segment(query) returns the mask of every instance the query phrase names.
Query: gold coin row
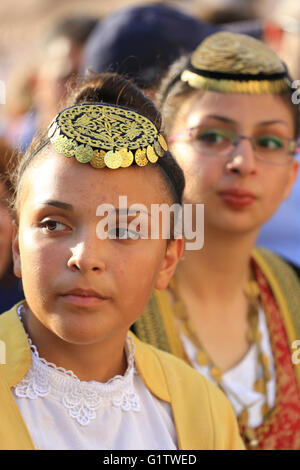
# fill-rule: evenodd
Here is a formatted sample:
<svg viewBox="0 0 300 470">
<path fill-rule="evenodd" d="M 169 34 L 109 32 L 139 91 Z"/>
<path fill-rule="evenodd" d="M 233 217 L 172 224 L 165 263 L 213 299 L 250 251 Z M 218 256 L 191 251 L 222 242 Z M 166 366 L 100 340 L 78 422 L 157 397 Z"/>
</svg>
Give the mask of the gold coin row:
<svg viewBox="0 0 300 470">
<path fill-rule="evenodd" d="M 109 151 L 94 149 L 89 145 L 79 144 L 75 141 L 67 138 L 68 137 L 62 135 L 54 136 L 51 140 L 57 152 L 67 157 L 75 157 L 78 162 L 83 163 L 90 163 L 91 166 L 98 169 L 106 167 L 113 169 L 129 167 L 135 162 L 138 166 L 144 166 L 149 163 L 147 162 L 156 163 L 159 157 L 163 157 L 168 148 L 165 140 L 163 136 L 159 133 L 157 140 L 154 141 L 152 145 L 148 145 L 147 148 L 142 148 L 132 151 L 126 148 L 107 150 Z"/>
</svg>

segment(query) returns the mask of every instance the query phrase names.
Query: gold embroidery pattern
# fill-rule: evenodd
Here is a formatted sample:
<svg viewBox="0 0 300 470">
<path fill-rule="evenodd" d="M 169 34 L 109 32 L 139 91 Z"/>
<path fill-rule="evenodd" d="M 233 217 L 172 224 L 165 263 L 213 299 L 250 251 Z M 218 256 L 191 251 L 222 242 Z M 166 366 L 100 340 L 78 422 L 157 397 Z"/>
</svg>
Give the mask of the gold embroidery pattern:
<svg viewBox="0 0 300 470">
<path fill-rule="evenodd" d="M 48 135 L 57 152 L 69 157 L 74 156 L 81 163 L 90 163 L 95 168 L 101 168 L 105 166 L 112 168 L 127 167 L 134 163 L 144 167 L 148 162 L 155 163 L 159 157 L 163 157 L 168 148 L 163 136 L 148 118 L 130 109 L 114 105 L 89 103 L 71 106 L 60 112 L 50 125 Z"/>
</svg>

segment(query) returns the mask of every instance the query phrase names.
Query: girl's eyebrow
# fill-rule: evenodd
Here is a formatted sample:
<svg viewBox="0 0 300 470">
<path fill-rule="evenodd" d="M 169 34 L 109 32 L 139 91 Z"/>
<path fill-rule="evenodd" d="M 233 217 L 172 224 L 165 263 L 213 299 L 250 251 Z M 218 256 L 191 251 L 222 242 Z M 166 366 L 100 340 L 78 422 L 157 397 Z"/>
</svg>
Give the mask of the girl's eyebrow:
<svg viewBox="0 0 300 470">
<path fill-rule="evenodd" d="M 53 200 L 48 200 L 40 203 L 42 204 L 40 205 L 48 205 L 62 209 L 72 211 L 74 211 L 74 207 L 70 204 L 61 201 Z"/>
</svg>

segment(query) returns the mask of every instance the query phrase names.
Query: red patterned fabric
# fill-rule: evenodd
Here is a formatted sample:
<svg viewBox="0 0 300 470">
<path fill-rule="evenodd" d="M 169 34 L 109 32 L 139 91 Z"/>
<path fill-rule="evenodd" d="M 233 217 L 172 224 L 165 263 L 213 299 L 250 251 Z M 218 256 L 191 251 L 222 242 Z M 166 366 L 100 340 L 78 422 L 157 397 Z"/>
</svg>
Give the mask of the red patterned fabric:
<svg viewBox="0 0 300 470">
<path fill-rule="evenodd" d="M 296 378 L 294 368 L 292 361 L 292 354 L 289 345 L 287 336 L 281 315 L 273 294 L 263 274 L 256 263 L 252 261 L 256 277 L 260 290 L 261 298 L 264 308 L 270 336 L 275 365 L 276 379 L 276 399 L 275 406 L 262 424 L 255 430 L 257 438 L 259 442 L 257 449 L 280 450 L 300 450 L 300 391 Z"/>
</svg>

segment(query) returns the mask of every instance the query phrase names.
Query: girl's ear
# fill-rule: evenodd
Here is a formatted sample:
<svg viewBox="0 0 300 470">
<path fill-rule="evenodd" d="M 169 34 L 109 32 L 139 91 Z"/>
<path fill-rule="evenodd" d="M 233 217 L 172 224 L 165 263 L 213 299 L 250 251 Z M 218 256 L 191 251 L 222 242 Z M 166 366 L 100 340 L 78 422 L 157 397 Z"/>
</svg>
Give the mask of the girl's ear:
<svg viewBox="0 0 300 470">
<path fill-rule="evenodd" d="M 19 234 L 18 227 L 15 221 L 13 221 L 12 234 L 12 251 L 13 257 L 14 273 L 17 277 L 21 278 L 22 277 L 21 270 L 21 263 L 19 247 Z"/>
<path fill-rule="evenodd" d="M 176 269 L 178 263 L 183 253 L 184 249 L 184 238 L 180 238 L 182 239 L 177 239 L 170 241 L 166 251 L 165 256 L 163 261 L 154 287 L 157 289 L 161 290 L 166 288 Z"/>
</svg>

